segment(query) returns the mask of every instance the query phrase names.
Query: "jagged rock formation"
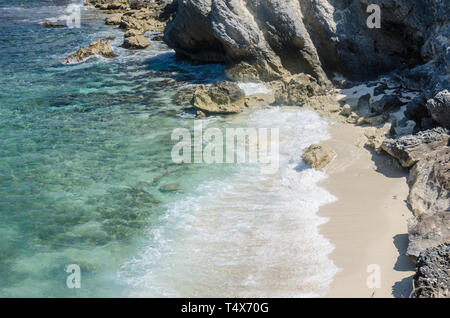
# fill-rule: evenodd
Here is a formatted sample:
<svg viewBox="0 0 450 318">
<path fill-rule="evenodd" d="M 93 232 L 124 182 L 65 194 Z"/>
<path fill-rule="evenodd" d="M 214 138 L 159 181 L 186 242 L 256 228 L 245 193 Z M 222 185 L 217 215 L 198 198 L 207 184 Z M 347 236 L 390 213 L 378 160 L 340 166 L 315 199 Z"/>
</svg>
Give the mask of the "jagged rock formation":
<svg viewBox="0 0 450 318">
<path fill-rule="evenodd" d="M 347 76 L 358 78 L 377 75 L 400 67 L 421 65 L 432 61 L 442 65 L 435 59 L 446 52 L 447 43 L 440 35 L 449 33 L 447 6 L 445 1 L 422 0 L 417 1 L 401 0 L 349 0 L 345 1 L 325 0 L 269 0 L 265 1 L 249 0 L 179 0 L 177 16 L 165 31 L 165 40 L 181 56 L 204 62 L 219 62 L 227 64 L 229 78 L 234 79 L 251 79 L 260 78 L 266 80 L 278 79 L 288 74 L 306 73 L 314 76 L 319 83 L 327 82 L 327 73 L 339 72 Z M 378 4 L 381 8 L 381 29 L 368 29 L 367 22 L 369 15 L 366 11 L 368 4 Z"/>
<path fill-rule="evenodd" d="M 103 39 L 92 42 L 89 46 L 85 48 L 81 48 L 63 60 L 62 64 L 73 64 L 80 63 L 84 61 L 88 58 L 94 55 L 98 55 L 102 56 L 106 58 L 112 58 L 118 56 L 114 52 L 109 43 L 109 40 L 113 39 L 113 37 L 109 37 L 104 39 Z"/>
<path fill-rule="evenodd" d="M 309 165 L 316 170 L 320 170 L 326 167 L 333 159 L 336 155 L 335 151 L 329 146 L 313 144 L 306 149 L 302 155 L 302 159 Z"/>
<path fill-rule="evenodd" d="M 444 211 L 450 212 L 450 147 L 445 147 L 430 153 L 425 156 L 411 169 L 409 181 L 411 188 L 408 201 L 416 216 L 427 215 L 432 215 L 439 212 Z"/>
<path fill-rule="evenodd" d="M 414 286 L 415 288 L 411 297 L 420 298 L 450 298 L 450 244 L 444 244 L 428 249 L 421 253 L 418 259 L 418 270 L 414 278 Z"/>
<path fill-rule="evenodd" d="M 420 132 L 415 135 L 411 135 L 403 136 L 397 139 L 391 139 L 389 138 L 384 141 L 382 145 L 382 149 L 395 158 L 399 160 L 403 167 L 410 167 L 423 158 L 428 154 L 433 151 L 448 145 L 449 139 L 448 131 L 445 129 L 440 127 L 434 129 Z"/>
<path fill-rule="evenodd" d="M 409 243 L 407 253 L 414 262 L 417 262 L 417 258 L 420 254 L 422 252 L 428 248 L 435 247 L 444 243 L 450 243 L 450 215 L 449 211 L 442 211 L 444 212 L 439 212 L 433 215 L 424 216 L 416 218 L 412 218 L 408 221 Z"/>
<path fill-rule="evenodd" d="M 444 147 L 426 155 L 411 169 L 409 181 L 410 187 L 410 193 L 408 197 L 408 202 L 413 210 L 414 216 L 409 222 L 408 226 L 410 242 L 407 253 L 413 260 L 426 248 L 436 246 L 442 243 L 450 243 L 450 147 Z"/>
<path fill-rule="evenodd" d="M 102 10 L 106 10 L 106 13 L 123 13 L 121 16 L 119 15 L 108 17 L 104 20 L 107 25 L 118 25 L 121 29 L 125 30 L 124 39 L 122 47 L 130 49 L 142 49 L 147 47 L 151 44 L 143 34 L 148 31 L 155 31 L 160 32 L 165 29 L 167 21 L 172 19 L 177 5 L 168 0 L 108 0 L 85 0 L 85 4 L 97 7 Z"/>
<path fill-rule="evenodd" d="M 428 100 L 426 106 L 430 113 L 433 119 L 444 127 L 450 129 L 450 93 L 447 89 L 442 91 L 435 95 L 432 99 Z"/>
</svg>

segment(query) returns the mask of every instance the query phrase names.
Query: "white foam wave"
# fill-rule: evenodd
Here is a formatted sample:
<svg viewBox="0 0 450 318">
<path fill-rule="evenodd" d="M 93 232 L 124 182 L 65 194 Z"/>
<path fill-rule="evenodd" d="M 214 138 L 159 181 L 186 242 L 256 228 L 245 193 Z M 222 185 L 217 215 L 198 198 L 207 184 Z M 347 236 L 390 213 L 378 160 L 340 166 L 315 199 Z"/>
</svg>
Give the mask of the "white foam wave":
<svg viewBox="0 0 450 318">
<path fill-rule="evenodd" d="M 263 84 L 265 83 L 238 83 L 238 86 L 244 91 L 247 96 L 258 94 L 270 94 L 272 91 Z"/>
<path fill-rule="evenodd" d="M 324 295 L 337 269 L 328 256 L 334 247 L 318 232 L 318 226 L 328 220 L 317 215 L 318 207 L 337 199 L 316 184 L 327 176 L 323 173 L 307 168 L 300 158 L 302 150 L 311 144 L 328 138 L 326 122 L 313 112 L 298 110 L 267 109 L 256 110 L 243 120 L 250 127 L 280 128 L 280 169 L 276 175 L 263 175 L 255 165 L 242 167 L 225 179 L 201 183 L 194 193 L 183 200 L 168 204 L 166 213 L 160 218 L 158 226 L 149 229 L 149 236 L 138 256 L 124 265 L 119 276 L 132 286 L 131 296 L 256 297 L 306 297 Z"/>
</svg>

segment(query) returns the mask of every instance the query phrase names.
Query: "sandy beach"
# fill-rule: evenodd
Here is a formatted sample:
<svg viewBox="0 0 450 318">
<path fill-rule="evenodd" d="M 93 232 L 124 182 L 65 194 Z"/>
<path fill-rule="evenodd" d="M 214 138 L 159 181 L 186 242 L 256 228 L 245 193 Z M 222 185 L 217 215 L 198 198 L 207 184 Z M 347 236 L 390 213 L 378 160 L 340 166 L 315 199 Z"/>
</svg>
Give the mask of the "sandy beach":
<svg viewBox="0 0 450 318">
<path fill-rule="evenodd" d="M 336 246 L 330 257 L 341 270 L 334 278 L 329 292 L 325 297 L 408 297 L 412 289 L 412 277 L 414 273 L 414 266 L 405 254 L 408 242 L 407 233 L 407 221 L 412 215 L 405 201 L 408 193 L 407 172 L 393 167 L 389 157 L 376 154 L 360 146 L 362 128 L 334 122 L 330 130 L 332 138 L 323 143 L 335 148 L 337 156 L 327 168 L 328 179 L 320 184 L 338 198 L 337 202 L 322 207 L 318 214 L 330 218 L 329 222 L 321 226 L 321 232 Z M 378 272 L 381 284 L 368 286 L 367 280 L 372 283 Z"/>
</svg>

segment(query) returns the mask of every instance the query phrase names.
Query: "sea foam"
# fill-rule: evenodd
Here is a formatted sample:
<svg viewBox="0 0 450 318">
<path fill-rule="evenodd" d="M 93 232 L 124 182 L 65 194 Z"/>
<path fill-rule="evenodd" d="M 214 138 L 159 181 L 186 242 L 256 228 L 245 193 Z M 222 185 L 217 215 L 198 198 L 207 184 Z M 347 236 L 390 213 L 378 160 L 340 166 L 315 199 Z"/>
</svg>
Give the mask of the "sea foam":
<svg viewBox="0 0 450 318">
<path fill-rule="evenodd" d="M 199 184 L 193 193 L 184 199 L 167 204 L 166 211 L 159 220 L 158 225 L 148 229 L 148 237 L 142 242 L 140 254 L 122 266 L 119 276 L 132 286 L 130 294 L 137 297 L 174 296 L 209 297 L 311 297 L 325 294 L 332 279 L 338 269 L 328 257 L 334 246 L 319 233 L 318 226 L 328 220 L 317 215 L 320 206 L 335 201 L 335 197 L 316 184 L 326 177 L 325 173 L 309 169 L 301 160 L 301 152 L 309 145 L 328 138 L 328 124 L 315 113 L 296 109 L 266 109 L 252 111 L 241 119 L 250 127 L 280 128 L 280 170 L 274 175 L 261 174 L 257 166 L 241 166 L 228 176 Z M 239 118 L 235 118 L 232 123 L 239 124 Z"/>
</svg>

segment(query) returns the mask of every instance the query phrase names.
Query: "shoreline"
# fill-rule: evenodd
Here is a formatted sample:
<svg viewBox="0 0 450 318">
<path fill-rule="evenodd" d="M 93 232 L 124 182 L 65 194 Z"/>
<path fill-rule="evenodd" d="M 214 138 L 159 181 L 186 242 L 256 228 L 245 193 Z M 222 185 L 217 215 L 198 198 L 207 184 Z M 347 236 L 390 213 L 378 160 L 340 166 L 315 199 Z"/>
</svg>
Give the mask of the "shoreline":
<svg viewBox="0 0 450 318">
<path fill-rule="evenodd" d="M 336 247 L 329 256 L 340 270 L 335 276 L 325 297 L 355 297 L 359 298 L 372 297 L 408 297 L 412 290 L 412 279 L 416 268 L 405 253 L 408 243 L 407 220 L 413 216 L 406 203 L 409 188 L 406 182 L 408 173 L 392 166 L 389 157 L 373 153 L 361 146 L 360 140 L 363 129 L 358 126 L 336 122 L 330 122 L 330 139 L 322 143 L 333 148 L 338 156 L 326 168 L 328 178 L 319 184 L 324 187 L 332 194 L 338 197 L 338 201 L 321 207 L 317 215 L 329 218 L 327 223 L 320 226 L 319 231 Z M 367 267 L 372 264 L 376 264 L 380 270 L 380 288 L 368 288 L 366 281 L 373 271 Z"/>
</svg>

